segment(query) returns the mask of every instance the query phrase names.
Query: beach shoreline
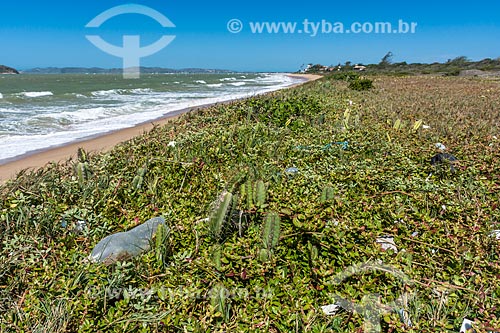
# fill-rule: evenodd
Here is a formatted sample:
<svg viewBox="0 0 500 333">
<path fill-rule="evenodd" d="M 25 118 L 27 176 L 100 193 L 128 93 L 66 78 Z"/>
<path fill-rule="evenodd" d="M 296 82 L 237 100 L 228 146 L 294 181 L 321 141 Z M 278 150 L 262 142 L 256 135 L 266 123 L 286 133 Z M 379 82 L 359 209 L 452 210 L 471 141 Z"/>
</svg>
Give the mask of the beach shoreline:
<svg viewBox="0 0 500 333">
<path fill-rule="evenodd" d="M 156 126 L 160 126 L 174 120 L 185 113 L 191 112 L 214 105 L 233 102 L 239 99 L 232 99 L 224 102 L 206 104 L 177 110 L 170 112 L 159 118 L 135 125 L 135 126 L 104 133 L 62 145 L 40 150 L 36 150 L 19 156 L 8 161 L 0 166 L 0 183 L 1 185 L 21 171 L 26 169 L 31 170 L 35 170 L 44 166 L 51 162 L 58 163 L 76 156 L 78 149 L 81 148 L 88 152 L 105 152 L 110 150 L 117 145 L 147 132 Z M 311 81 L 321 78 L 321 75 L 301 74 L 288 74 L 288 76 L 303 79 L 304 81 L 284 88 L 290 88 Z"/>
</svg>

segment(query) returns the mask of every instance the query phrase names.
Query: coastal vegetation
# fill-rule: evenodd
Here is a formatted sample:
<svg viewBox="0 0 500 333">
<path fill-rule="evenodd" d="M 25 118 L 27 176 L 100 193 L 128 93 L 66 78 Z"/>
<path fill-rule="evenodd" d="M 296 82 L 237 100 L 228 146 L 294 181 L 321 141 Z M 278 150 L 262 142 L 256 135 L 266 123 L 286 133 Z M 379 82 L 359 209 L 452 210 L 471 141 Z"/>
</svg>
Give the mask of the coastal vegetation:
<svg viewBox="0 0 500 333">
<path fill-rule="evenodd" d="M 310 64 L 302 70 L 306 73 L 319 73 L 328 74 L 334 72 L 342 72 L 359 71 L 360 68 L 364 75 L 392 75 L 396 76 L 415 75 L 466 76 L 489 77 L 500 77 L 500 58 L 493 59 L 487 58 L 477 61 L 473 61 L 465 56 L 459 56 L 442 63 L 438 62 L 430 63 L 407 63 L 406 61 L 398 62 L 394 62 L 392 52 L 388 52 L 379 63 L 362 65 L 347 61 L 343 64 L 326 66 L 321 64 Z"/>
<path fill-rule="evenodd" d="M 475 330 L 500 330 L 499 204 L 500 200 L 499 81 L 475 78 L 418 76 L 373 76 L 371 90 L 349 89 L 350 80 L 329 76 L 290 89 L 194 111 L 118 146 L 106 154 L 81 151 L 74 159 L 21 173 L 0 188 L 0 332 L 362 332 L 364 315 L 341 308 L 326 314 L 321 306 L 337 303 L 338 297 L 360 305 L 371 299 L 379 305 L 383 332 L 458 332 L 464 317 L 473 321 Z M 147 254 L 108 266 L 87 260 L 95 244 L 110 234 L 129 230 L 155 216 L 163 216 L 169 228 L 159 228 Z M 431 159 L 443 150 L 457 158 L 452 169 L 447 162 L 431 164 Z M 373 271 L 360 270 L 345 274 L 349 267 L 379 267 Z"/>
</svg>

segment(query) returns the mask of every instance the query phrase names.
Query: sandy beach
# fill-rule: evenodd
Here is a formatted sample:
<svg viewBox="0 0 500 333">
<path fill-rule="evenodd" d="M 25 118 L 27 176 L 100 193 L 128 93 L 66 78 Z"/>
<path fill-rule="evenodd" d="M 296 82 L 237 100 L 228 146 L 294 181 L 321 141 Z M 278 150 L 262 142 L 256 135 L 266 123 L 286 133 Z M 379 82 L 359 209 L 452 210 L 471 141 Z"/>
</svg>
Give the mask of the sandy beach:
<svg viewBox="0 0 500 333">
<path fill-rule="evenodd" d="M 161 125 L 173 120 L 183 114 L 192 111 L 208 106 L 210 105 L 202 105 L 196 107 L 188 108 L 175 111 L 168 114 L 164 117 L 146 122 L 132 127 L 110 132 L 94 137 L 45 150 L 32 152 L 12 161 L 6 163 L 0 166 L 0 184 L 15 176 L 20 170 L 29 169 L 35 170 L 51 162 L 57 163 L 70 158 L 76 156 L 78 148 L 82 148 L 86 151 L 91 152 L 104 152 L 109 150 L 118 144 L 124 142 L 151 130 L 154 126 Z M 289 74 L 290 77 L 303 78 L 305 82 L 318 79 L 323 77 L 319 75 L 303 74 Z"/>
</svg>

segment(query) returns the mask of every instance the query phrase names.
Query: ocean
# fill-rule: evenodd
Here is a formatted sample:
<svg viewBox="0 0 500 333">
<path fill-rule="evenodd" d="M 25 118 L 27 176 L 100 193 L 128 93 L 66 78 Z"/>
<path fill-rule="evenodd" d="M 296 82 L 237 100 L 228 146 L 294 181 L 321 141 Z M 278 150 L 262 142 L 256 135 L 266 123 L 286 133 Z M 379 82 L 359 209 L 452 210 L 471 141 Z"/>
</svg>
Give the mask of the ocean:
<svg viewBox="0 0 500 333">
<path fill-rule="evenodd" d="M 123 79 L 122 75 L 102 74 L 40 74 L 0 75 L 0 165 L 26 154 L 36 151 L 62 145 L 112 131 L 129 127 L 164 116 L 173 111 L 195 106 L 251 96 L 276 90 L 300 82 L 300 79 L 290 77 L 285 74 L 267 73 L 229 73 L 225 74 L 143 74 L 140 79 Z"/>
</svg>

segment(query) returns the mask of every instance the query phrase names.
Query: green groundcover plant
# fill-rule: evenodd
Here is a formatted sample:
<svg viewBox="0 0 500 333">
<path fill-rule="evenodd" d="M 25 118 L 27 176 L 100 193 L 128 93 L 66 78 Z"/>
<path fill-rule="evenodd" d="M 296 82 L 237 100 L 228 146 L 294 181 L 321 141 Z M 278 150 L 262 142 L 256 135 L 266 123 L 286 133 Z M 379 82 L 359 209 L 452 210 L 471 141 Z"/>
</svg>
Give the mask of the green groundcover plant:
<svg viewBox="0 0 500 333">
<path fill-rule="evenodd" d="M 195 111 L 122 144 L 108 153 L 92 154 L 81 150 L 76 159 L 49 165 L 34 172 L 23 172 L 0 188 L 0 332 L 364 332 L 369 305 L 376 311 L 379 328 L 385 332 L 458 332 L 464 317 L 473 321 L 476 331 L 499 329 L 500 303 L 499 227 L 499 82 L 464 78 L 420 77 L 376 77 L 369 91 L 349 90 L 347 81 L 323 79 L 294 88 Z M 107 235 L 128 230 L 155 216 L 163 216 L 169 228 L 159 228 L 147 254 L 109 265 L 92 263 L 87 259 L 94 246 Z M 429 160 L 440 151 L 434 145 L 439 142 L 457 159 L 452 168 L 446 163 L 431 165 Z M 345 307 L 326 315 L 321 308 L 341 299 L 359 309 Z M 349 267 L 375 267 L 379 269 L 349 271 Z"/>
</svg>

